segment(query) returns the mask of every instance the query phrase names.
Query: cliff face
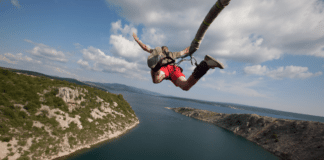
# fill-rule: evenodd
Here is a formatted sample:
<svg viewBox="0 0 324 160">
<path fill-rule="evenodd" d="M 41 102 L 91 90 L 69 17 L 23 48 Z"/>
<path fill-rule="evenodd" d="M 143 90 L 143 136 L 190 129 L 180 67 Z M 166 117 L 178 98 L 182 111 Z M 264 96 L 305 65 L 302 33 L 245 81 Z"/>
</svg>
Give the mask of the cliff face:
<svg viewBox="0 0 324 160">
<path fill-rule="evenodd" d="M 225 114 L 191 108 L 167 108 L 174 110 L 174 111 L 183 115 L 197 119 L 211 123 L 228 130 L 249 140 L 261 146 L 270 152 L 282 159 L 294 159 L 303 160 L 324 159 L 324 123 L 307 121 L 291 120 L 273 118 L 261 116 L 254 114 Z"/>
<path fill-rule="evenodd" d="M 63 81 L 53 80 L 43 77 L 30 76 L 14 73 L 0 69 L 0 92 L 1 96 L 0 101 L 0 159 L 51 159 L 69 154 L 79 149 L 86 148 L 98 142 L 116 137 L 121 134 L 137 125 L 139 121 L 131 107 L 124 99 L 122 95 L 116 95 L 94 88 L 86 86 L 81 86 Z"/>
</svg>

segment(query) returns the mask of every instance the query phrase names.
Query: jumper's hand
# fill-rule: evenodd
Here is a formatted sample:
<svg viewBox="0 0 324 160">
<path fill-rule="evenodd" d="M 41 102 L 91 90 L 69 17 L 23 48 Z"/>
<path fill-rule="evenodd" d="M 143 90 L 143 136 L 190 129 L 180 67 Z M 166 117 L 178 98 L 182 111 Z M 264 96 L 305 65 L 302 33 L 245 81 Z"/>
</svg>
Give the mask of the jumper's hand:
<svg viewBox="0 0 324 160">
<path fill-rule="evenodd" d="M 200 43 L 196 42 L 198 41 L 193 40 L 189 49 L 189 53 L 188 53 L 190 57 L 195 51 L 197 51 L 199 49 Z"/>
<path fill-rule="evenodd" d="M 133 36 L 135 40 L 140 46 L 142 49 L 150 53 L 151 53 L 154 51 L 148 47 L 148 46 L 141 42 L 135 33 L 133 31 Z"/>
<path fill-rule="evenodd" d="M 185 50 L 180 51 L 180 56 L 188 55 L 189 53 L 190 46 L 184 49 Z"/>
</svg>

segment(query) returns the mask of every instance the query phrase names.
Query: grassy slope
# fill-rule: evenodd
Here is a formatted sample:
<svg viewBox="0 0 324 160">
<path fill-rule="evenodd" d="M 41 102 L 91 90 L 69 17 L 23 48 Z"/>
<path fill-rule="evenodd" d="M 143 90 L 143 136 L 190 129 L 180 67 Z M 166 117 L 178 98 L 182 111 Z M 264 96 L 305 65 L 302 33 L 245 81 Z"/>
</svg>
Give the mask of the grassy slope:
<svg viewBox="0 0 324 160">
<path fill-rule="evenodd" d="M 33 159 L 39 157 L 43 154 L 50 155 L 55 155 L 61 150 L 57 144 L 62 143 L 63 137 L 68 136 L 69 143 L 72 148 L 76 145 L 92 143 L 98 137 L 104 134 L 105 131 L 112 130 L 107 124 L 110 122 L 121 122 L 123 127 L 131 122 L 132 119 L 137 117 L 128 103 L 124 100 L 122 95 L 116 95 L 94 88 L 87 86 L 81 86 L 66 81 L 52 80 L 44 76 L 38 77 L 33 77 L 14 73 L 10 71 L 0 68 L 0 140 L 3 142 L 10 142 L 14 138 L 18 141 L 17 146 L 11 146 L 8 143 L 8 148 L 18 147 L 18 151 L 21 155 L 20 159 L 28 159 L 28 156 Z M 59 87 L 67 87 L 81 91 L 81 87 L 88 91 L 83 98 L 87 100 L 80 104 L 83 106 L 72 112 L 68 112 L 68 106 L 61 98 L 57 97 Z M 52 109 L 57 108 L 69 114 L 70 117 L 81 116 L 80 120 L 84 129 L 80 130 L 75 123 L 71 123 L 67 129 L 62 129 L 54 117 L 49 118 L 47 113 L 44 111 L 36 117 L 35 113 L 39 111 L 42 105 L 47 105 Z M 109 114 L 103 119 L 96 119 L 93 123 L 88 122 L 88 118 L 94 119 L 90 116 L 91 109 L 99 107 L 101 103 L 96 102 L 96 96 L 111 104 L 116 101 L 118 105 L 114 110 L 125 115 L 126 117 L 116 115 L 116 118 Z M 44 127 L 40 128 L 33 126 L 33 121 L 41 122 L 45 126 L 53 132 L 51 136 Z M 26 151 L 22 149 L 30 138 L 33 138 L 31 147 Z M 22 104 L 28 113 L 24 112 L 14 104 Z M 96 121 L 100 125 L 95 125 Z M 9 156 L 14 154 L 12 151 Z M 81 99 L 81 96 L 76 98 Z M 41 97 L 44 100 L 40 101 Z"/>
</svg>

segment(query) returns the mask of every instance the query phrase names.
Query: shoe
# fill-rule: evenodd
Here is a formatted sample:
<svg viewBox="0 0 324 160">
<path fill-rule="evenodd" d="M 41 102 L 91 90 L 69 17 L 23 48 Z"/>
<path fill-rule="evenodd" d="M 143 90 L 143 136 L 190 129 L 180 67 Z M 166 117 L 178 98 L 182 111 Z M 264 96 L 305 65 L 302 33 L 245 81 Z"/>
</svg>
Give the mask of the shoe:
<svg viewBox="0 0 324 160">
<path fill-rule="evenodd" d="M 212 57 L 208 55 L 206 55 L 204 59 L 205 62 L 207 63 L 208 67 L 214 69 L 216 67 L 222 69 L 224 69 L 224 65 L 223 64 Z"/>
</svg>

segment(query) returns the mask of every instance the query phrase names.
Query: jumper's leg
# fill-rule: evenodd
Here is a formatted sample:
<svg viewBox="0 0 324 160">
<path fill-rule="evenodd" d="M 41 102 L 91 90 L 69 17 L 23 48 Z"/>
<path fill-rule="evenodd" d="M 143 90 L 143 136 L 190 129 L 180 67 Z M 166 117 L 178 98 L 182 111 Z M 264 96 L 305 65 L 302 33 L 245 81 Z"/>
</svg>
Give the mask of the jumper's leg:
<svg viewBox="0 0 324 160">
<path fill-rule="evenodd" d="M 176 82 L 176 83 L 179 87 L 185 91 L 187 91 L 194 85 L 198 82 L 201 77 L 205 75 L 210 68 L 215 69 L 213 68 L 217 68 L 224 69 L 224 68 L 223 64 L 219 62 L 215 59 L 211 57 L 208 55 L 206 55 L 204 60 L 200 62 L 200 63 L 194 70 L 192 74 L 187 81 L 184 77 L 179 77 Z"/>
<path fill-rule="evenodd" d="M 153 72 L 151 69 L 151 74 L 153 82 L 154 83 L 158 83 L 162 82 L 162 80 L 166 77 L 164 72 L 160 70 L 156 72 Z"/>
</svg>

